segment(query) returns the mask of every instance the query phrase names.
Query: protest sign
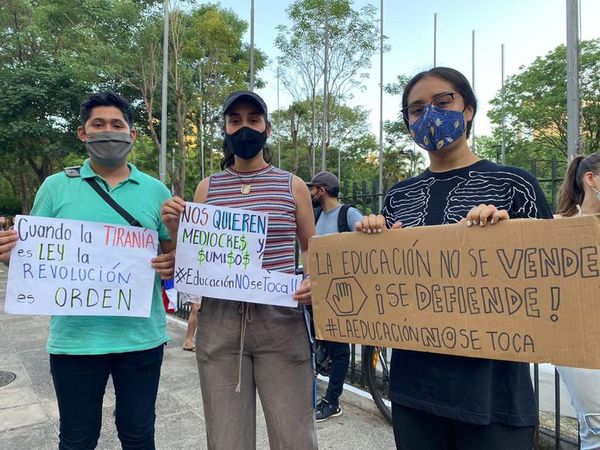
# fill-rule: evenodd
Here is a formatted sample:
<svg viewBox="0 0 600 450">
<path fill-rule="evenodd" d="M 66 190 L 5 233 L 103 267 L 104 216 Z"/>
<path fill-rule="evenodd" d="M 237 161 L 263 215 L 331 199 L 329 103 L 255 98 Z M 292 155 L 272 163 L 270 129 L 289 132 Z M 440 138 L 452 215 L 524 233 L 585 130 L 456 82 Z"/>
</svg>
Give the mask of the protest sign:
<svg viewBox="0 0 600 450">
<path fill-rule="evenodd" d="M 212 205 L 187 202 L 185 209 L 180 218 L 177 247 L 177 262 L 186 265 L 195 264 L 199 266 L 214 263 L 233 269 L 246 270 L 250 268 L 261 269 L 265 245 L 268 222 L 268 214 L 249 210 L 219 207 Z"/>
<path fill-rule="evenodd" d="M 180 218 L 176 256 L 175 277 L 175 287 L 180 292 L 192 295 L 283 306 L 297 306 L 297 302 L 293 301 L 292 294 L 300 284 L 301 277 L 262 269 L 262 261 L 265 247 L 268 224 L 268 214 L 245 209 L 221 207 L 205 204 L 198 204 L 187 202 L 186 207 Z"/>
<path fill-rule="evenodd" d="M 487 227 L 470 227 L 460 224 L 387 230 L 378 235 L 347 233 L 312 238 L 310 244 L 313 310 L 317 337 L 328 341 L 349 342 L 429 352 L 514 361 L 544 362 L 577 367 L 600 368 L 600 251 L 600 216 L 587 216 L 561 220 L 511 220 Z"/>
<path fill-rule="evenodd" d="M 6 294 L 5 312 L 12 314 L 57 315 L 85 315 L 149 317 L 155 278 L 155 272 L 150 261 L 158 252 L 158 235 L 156 231 L 136 227 L 71 220 L 17 215 L 14 229 L 18 232 L 19 240 L 11 253 Z"/>
<path fill-rule="evenodd" d="M 236 269 L 231 269 L 214 264 L 204 264 L 196 268 L 180 266 L 176 261 L 175 274 L 175 286 L 178 291 L 193 295 L 211 297 L 226 300 L 231 300 L 291 307 L 295 307 L 299 304 L 292 299 L 292 294 L 299 287 L 302 277 L 298 275 L 292 275 L 279 272 L 259 269 L 250 269 L 243 271 Z"/>
</svg>

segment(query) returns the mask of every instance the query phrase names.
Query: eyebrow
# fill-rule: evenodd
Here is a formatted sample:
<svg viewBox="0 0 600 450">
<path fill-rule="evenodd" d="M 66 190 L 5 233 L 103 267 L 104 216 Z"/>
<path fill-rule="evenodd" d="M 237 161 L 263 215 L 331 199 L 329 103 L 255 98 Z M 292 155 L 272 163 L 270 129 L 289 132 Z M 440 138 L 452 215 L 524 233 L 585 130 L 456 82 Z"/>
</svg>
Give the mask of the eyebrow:
<svg viewBox="0 0 600 450">
<path fill-rule="evenodd" d="M 109 122 L 114 123 L 121 123 L 125 124 L 127 122 L 122 119 L 118 118 L 114 118 L 112 119 L 108 119 Z M 95 122 L 99 121 L 103 122 L 107 122 L 107 119 L 100 117 L 96 117 L 90 119 L 91 122 Z"/>
<path fill-rule="evenodd" d="M 432 96 L 431 99 L 432 100 L 433 100 L 439 97 L 450 94 L 453 92 L 451 91 L 443 91 L 439 93 Z M 408 104 L 407 106 L 412 106 L 418 104 L 423 104 L 427 103 L 423 101 L 419 99 L 420 100 L 416 100 Z"/>
<path fill-rule="evenodd" d="M 257 111 L 252 111 L 248 113 L 248 115 L 253 116 L 261 116 L 262 114 L 260 111 L 256 110 Z M 240 117 L 241 115 L 240 113 L 234 112 L 230 112 L 232 113 L 228 113 L 227 116 L 231 116 Z"/>
</svg>

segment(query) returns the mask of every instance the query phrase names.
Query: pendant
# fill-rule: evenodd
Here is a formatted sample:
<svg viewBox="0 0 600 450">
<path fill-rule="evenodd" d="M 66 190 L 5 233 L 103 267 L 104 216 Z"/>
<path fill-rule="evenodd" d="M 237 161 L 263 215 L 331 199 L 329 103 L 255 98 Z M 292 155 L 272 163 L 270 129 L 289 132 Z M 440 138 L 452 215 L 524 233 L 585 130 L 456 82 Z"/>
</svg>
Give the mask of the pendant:
<svg viewBox="0 0 600 450">
<path fill-rule="evenodd" d="M 249 184 L 242 184 L 240 190 L 241 194 L 246 195 L 250 193 L 251 191 L 251 185 Z"/>
</svg>

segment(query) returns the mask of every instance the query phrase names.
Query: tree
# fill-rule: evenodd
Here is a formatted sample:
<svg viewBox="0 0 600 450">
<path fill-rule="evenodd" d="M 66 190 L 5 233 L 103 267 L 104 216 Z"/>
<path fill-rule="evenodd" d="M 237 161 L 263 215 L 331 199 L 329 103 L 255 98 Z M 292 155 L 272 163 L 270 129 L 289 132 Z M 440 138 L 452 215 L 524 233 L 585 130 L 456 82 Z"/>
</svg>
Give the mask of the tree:
<svg viewBox="0 0 600 450">
<path fill-rule="evenodd" d="M 535 59 L 529 66 L 521 68 L 521 72 L 507 79 L 503 92 L 499 91 L 491 102 L 492 108 L 488 114 L 495 128 L 491 139 L 483 142 L 485 146 L 482 150 L 486 155 L 493 156 L 497 154 L 501 144 L 503 133 L 506 147 L 506 161 L 511 164 L 528 167 L 530 159 L 543 160 L 558 159 L 566 162 L 567 151 L 566 48 L 562 44 L 546 55 Z M 582 153 L 586 154 L 600 150 L 600 39 L 580 42 L 581 53 L 580 64 L 581 132 Z M 504 132 L 501 126 L 504 121 Z"/>
<path fill-rule="evenodd" d="M 114 48 L 127 39 L 114 39 L 116 30 L 130 29 L 137 18 L 155 2 L 148 1 L 123 1 L 119 0 L 85 1 L 69 0 L 49 1 L 6 0 L 0 4 L 0 38 L 3 43 L 0 47 L 0 157 L 4 161 L 0 173 L 9 180 L 18 194 L 24 212 L 28 212 L 34 192 L 42 181 L 55 170 L 71 152 L 81 152 L 82 147 L 75 137 L 80 101 L 92 90 L 118 86 L 111 74 L 109 63 L 99 65 L 99 61 L 109 61 L 109 56 L 115 56 L 108 47 Z"/>
<path fill-rule="evenodd" d="M 371 56 L 378 50 L 379 30 L 376 20 L 376 9 L 371 5 L 365 6 L 358 11 L 353 9 L 350 0 L 327 0 L 327 13 L 325 0 L 297 0 L 286 10 L 292 23 L 291 27 L 283 26 L 277 27 L 278 33 L 275 43 L 282 54 L 277 61 L 282 68 L 281 77 L 284 85 L 296 101 L 310 100 L 311 123 L 310 144 L 311 162 L 317 145 L 317 107 L 316 100 L 318 95 L 327 94 L 328 106 L 339 104 L 350 97 L 352 90 L 363 86 L 361 81 L 368 77 Z M 328 42 L 328 60 L 327 85 L 323 88 L 319 87 L 324 71 L 324 43 Z M 325 144 L 330 145 L 331 132 L 329 125 Z M 328 108 L 327 124 L 331 124 L 332 116 L 331 108 Z M 311 166 L 311 173 L 316 169 Z"/>
<path fill-rule="evenodd" d="M 371 172 L 370 166 L 367 162 L 367 156 L 377 149 L 376 137 L 371 133 L 368 113 L 364 108 L 333 104 L 332 121 L 330 127 L 332 131 L 332 139 L 330 149 L 327 155 L 329 170 L 337 174 L 341 179 L 358 180 L 361 166 L 367 172 Z M 276 145 L 281 145 L 282 153 L 282 166 L 303 178 L 308 179 L 312 176 L 312 165 L 310 161 L 311 151 L 311 99 L 300 102 L 295 102 L 287 109 L 274 111 L 271 115 L 273 126 L 273 140 Z M 317 114 L 322 114 L 323 106 L 323 97 L 317 97 L 315 101 L 317 109 Z M 375 172 L 368 175 L 369 178 L 376 176 L 376 167 Z M 338 154 L 340 162 L 340 168 L 338 171 Z M 319 133 L 321 124 L 315 129 Z"/>
</svg>

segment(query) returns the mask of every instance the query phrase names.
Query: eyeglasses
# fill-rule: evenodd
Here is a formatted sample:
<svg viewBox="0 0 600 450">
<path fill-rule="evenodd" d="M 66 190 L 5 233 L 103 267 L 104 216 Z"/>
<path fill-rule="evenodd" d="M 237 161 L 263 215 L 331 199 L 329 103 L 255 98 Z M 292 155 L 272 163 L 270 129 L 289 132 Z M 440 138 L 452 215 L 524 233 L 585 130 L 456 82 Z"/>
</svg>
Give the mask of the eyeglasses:
<svg viewBox="0 0 600 450">
<path fill-rule="evenodd" d="M 437 108 L 442 109 L 449 109 L 453 104 L 455 99 L 454 97 L 456 93 L 454 92 L 448 92 L 439 94 L 432 98 L 431 103 L 416 103 L 408 106 L 402 109 L 401 111 L 406 120 L 410 122 L 413 122 L 422 116 L 428 104 L 430 104 Z"/>
</svg>

